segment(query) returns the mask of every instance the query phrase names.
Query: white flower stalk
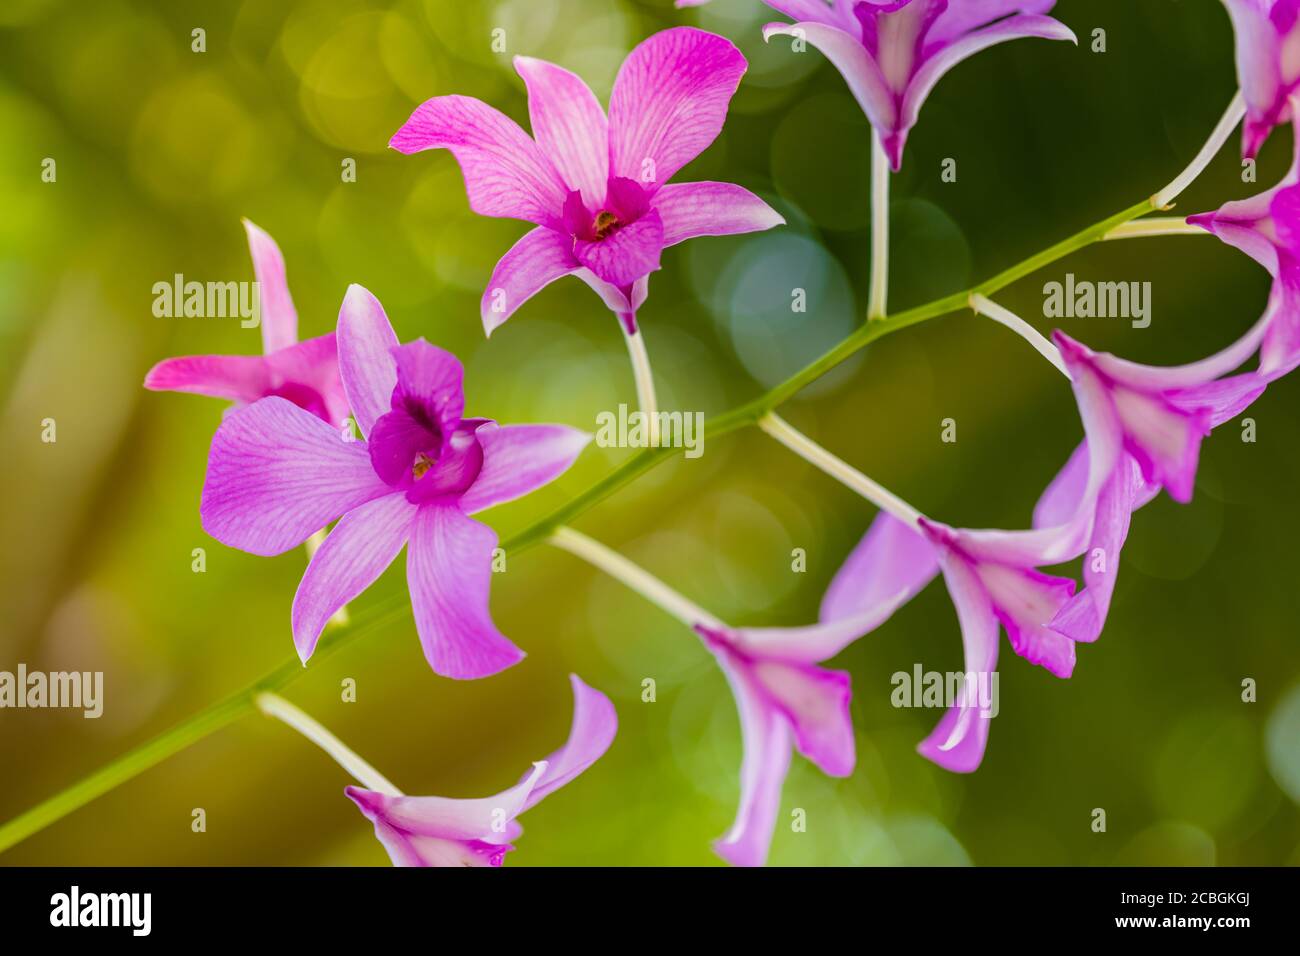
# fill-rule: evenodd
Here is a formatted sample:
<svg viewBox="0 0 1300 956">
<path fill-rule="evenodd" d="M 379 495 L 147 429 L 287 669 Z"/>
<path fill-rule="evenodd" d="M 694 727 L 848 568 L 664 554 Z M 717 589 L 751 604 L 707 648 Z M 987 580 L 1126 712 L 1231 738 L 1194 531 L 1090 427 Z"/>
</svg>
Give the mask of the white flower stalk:
<svg viewBox="0 0 1300 956">
<path fill-rule="evenodd" d="M 625 585 L 691 628 L 700 625 L 717 628 L 726 626 L 715 617 L 625 557 L 591 538 L 565 526 L 560 526 L 551 534 L 550 543 L 582 559 Z"/>
<path fill-rule="evenodd" d="M 919 529 L 920 512 L 873 480 L 817 444 L 794 428 L 772 411 L 757 422 L 761 429 L 801 457 L 901 521 L 915 529 Z"/>
<path fill-rule="evenodd" d="M 889 207 L 890 165 L 878 133 L 873 128 L 872 137 L 871 203 L 872 219 L 872 258 L 868 312 L 868 320 L 878 320 L 886 317 L 887 305 L 889 255 Z"/>
<path fill-rule="evenodd" d="M 256 706 L 266 715 L 280 720 L 317 745 L 328 754 L 356 780 L 368 789 L 393 796 L 404 796 L 402 792 L 377 770 L 324 727 L 300 709 L 274 693 L 262 692 L 255 697 Z"/>
<path fill-rule="evenodd" d="M 978 314 L 990 318 L 1017 333 L 1032 346 L 1069 380 L 1071 377 L 1057 347 L 1024 320 L 1007 309 L 979 294 L 973 294 L 970 299 L 970 306 Z"/>
<path fill-rule="evenodd" d="M 1207 236 L 1212 234 L 1206 229 L 1190 224 L 1183 217 L 1154 217 L 1128 222 L 1116 227 L 1101 237 L 1103 241 L 1131 238 L 1180 235 L 1194 235 Z"/>
<path fill-rule="evenodd" d="M 644 340 L 639 327 L 630 332 L 624 331 L 633 370 L 639 406 L 646 423 L 649 447 L 657 447 L 659 443 L 659 425 L 656 395 L 652 372 Z"/>
</svg>

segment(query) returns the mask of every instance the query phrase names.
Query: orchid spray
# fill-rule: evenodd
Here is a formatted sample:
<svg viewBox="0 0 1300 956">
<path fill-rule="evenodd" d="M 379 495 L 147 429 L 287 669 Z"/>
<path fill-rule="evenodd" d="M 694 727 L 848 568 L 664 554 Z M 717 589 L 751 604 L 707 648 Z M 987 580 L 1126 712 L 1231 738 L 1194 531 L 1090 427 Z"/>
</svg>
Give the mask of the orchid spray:
<svg viewBox="0 0 1300 956">
<path fill-rule="evenodd" d="M 852 773 L 856 751 L 848 674 L 822 666 L 942 575 L 953 604 L 969 674 L 990 676 L 997 668 L 1002 632 L 1016 657 L 1066 680 L 1104 629 L 1132 513 L 1163 492 L 1179 503 L 1192 499 L 1201 443 L 1300 362 L 1300 199 L 1293 170 L 1275 190 L 1188 220 L 1160 215 L 1196 179 L 1245 119 L 1244 151 L 1252 155 L 1271 129 L 1294 119 L 1296 5 L 1288 0 L 1225 0 L 1235 26 L 1241 88 L 1190 165 L 1163 189 L 967 290 L 895 314 L 886 311 L 888 171 L 897 169 L 925 98 L 948 70 L 975 53 L 1016 37 L 1074 39 L 1042 0 L 767 0 L 790 19 L 763 32 L 809 39 L 841 72 L 866 113 L 874 146 L 873 272 L 865 322 L 842 342 L 771 390 L 707 422 L 710 440 L 752 425 L 880 509 L 871 527 L 829 583 L 814 625 L 752 628 L 723 621 L 650 572 L 571 526 L 587 510 L 674 454 L 668 447 L 645 447 L 566 505 L 500 543 L 513 555 L 543 541 L 579 557 L 675 616 L 716 660 L 735 698 L 743 750 L 736 817 L 714 849 L 734 865 L 766 861 L 788 768 L 796 751 L 830 776 Z M 291 311 L 278 254 L 249 226 L 259 278 L 270 286 L 268 355 L 247 361 L 177 360 L 150 375 L 150 386 L 215 394 L 237 403 L 214 437 L 201 510 L 205 527 L 222 541 L 258 554 L 278 554 L 338 518 L 299 587 L 289 625 L 302 661 L 314 660 L 397 617 L 404 607 L 377 603 L 348 628 L 320 637 L 328 614 L 360 593 L 405 546 L 415 627 L 432 668 L 451 678 L 484 677 L 518 661 L 521 652 L 495 629 L 489 613 L 486 562 L 497 535 L 471 515 L 555 479 L 581 451 L 587 437 L 565 426 L 505 426 L 465 416 L 459 360 L 423 339 L 400 345 L 377 300 L 357 285 L 349 289 L 331 345 L 338 366 L 281 365 Z M 746 64 L 730 41 L 690 27 L 656 33 L 632 51 L 621 69 L 606 113 L 582 81 L 559 66 L 521 56 L 515 65 L 528 91 L 532 136 L 479 100 L 450 95 L 421 104 L 391 142 L 402 153 L 446 147 L 461 164 L 471 207 L 481 214 L 522 219 L 535 225 L 501 260 L 484 296 L 480 315 L 489 333 L 546 284 L 566 274 L 584 279 L 617 315 L 630 342 L 643 408 L 654 408 L 637 316 L 664 249 L 688 237 L 769 229 L 782 221 L 765 203 L 736 185 L 667 181 L 717 137 Z M 866 345 L 904 328 L 967 310 L 1016 332 L 1067 379 L 1078 406 L 1082 442 L 1040 497 L 1024 530 L 973 529 L 927 514 L 788 423 L 777 408 Z M 1181 366 L 1146 366 L 1090 347 L 1057 331 L 1049 337 L 993 299 L 1000 290 L 1092 243 L 1149 236 L 1213 234 L 1244 250 L 1275 280 L 1267 309 L 1243 336 L 1208 358 Z M 408 796 L 277 693 L 305 672 L 298 658 L 0 827 L 0 852 L 201 738 L 257 709 L 283 720 L 334 755 L 361 785 L 347 790 L 396 864 L 499 864 L 519 834 L 516 816 L 593 764 L 609 745 L 617 722 L 608 699 L 574 678 L 575 712 L 569 743 L 497 796 L 471 802 Z M 972 772 L 988 752 L 990 718 L 968 686 L 917 749 L 948 771 Z M 346 443 L 336 429 L 344 398 L 365 439 Z M 1081 583 L 1055 569 L 1082 557 Z"/>
</svg>

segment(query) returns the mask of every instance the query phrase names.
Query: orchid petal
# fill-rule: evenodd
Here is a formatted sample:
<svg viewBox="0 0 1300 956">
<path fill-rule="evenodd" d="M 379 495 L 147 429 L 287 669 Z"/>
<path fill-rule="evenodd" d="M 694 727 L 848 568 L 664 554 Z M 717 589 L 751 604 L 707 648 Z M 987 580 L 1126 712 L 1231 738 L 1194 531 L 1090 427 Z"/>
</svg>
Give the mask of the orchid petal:
<svg viewBox="0 0 1300 956">
<path fill-rule="evenodd" d="M 935 550 L 929 541 L 914 529 L 886 512 L 881 512 L 836 574 L 826 592 L 820 608 L 819 620 L 824 622 L 853 617 L 876 607 L 896 608 L 919 592 L 938 574 L 939 568 Z"/>
<path fill-rule="evenodd" d="M 213 437 L 200 507 L 203 529 L 226 545 L 259 555 L 275 555 L 299 544 L 342 514 L 390 490 L 373 472 L 364 442 L 346 442 L 331 426 L 283 398 L 264 398 L 227 416 Z"/>
<path fill-rule="evenodd" d="M 945 44 L 1012 14 L 1046 14 L 1055 6 L 1056 0 L 955 0 L 936 18 L 926 37 L 927 44 Z"/>
<path fill-rule="evenodd" d="M 481 316 L 485 332 L 489 336 L 529 299 L 550 283 L 582 267 L 573 254 L 573 238 L 545 227 L 537 227 L 522 237 L 497 263 L 481 300 Z"/>
<path fill-rule="evenodd" d="M 398 340 L 381 304 L 369 291 L 354 283 L 349 286 L 340 310 L 338 320 L 339 370 L 356 423 L 364 435 L 369 436 L 377 419 L 389 410 L 397 381 L 397 367 L 392 351 L 398 347 Z"/>
<path fill-rule="evenodd" d="M 496 673 L 522 660 L 523 653 L 497 630 L 490 617 L 489 600 L 492 554 L 497 545 L 497 535 L 492 529 L 467 517 L 454 505 L 427 504 L 420 508 L 413 522 L 407 557 L 408 579 L 416 625 L 427 660 L 437 674 L 456 679 L 475 679 Z"/>
<path fill-rule="evenodd" d="M 821 662 L 835 656 L 851 643 L 878 627 L 913 595 L 902 590 L 877 600 L 874 606 L 860 612 L 829 620 L 819 624 L 799 627 L 737 628 L 730 632 L 735 646 L 747 654 L 780 661 L 809 664 Z"/>
<path fill-rule="evenodd" d="M 460 509 L 471 514 L 520 497 L 552 481 L 568 469 L 592 438 L 592 434 L 562 425 L 523 425 L 501 426 L 490 422 L 479 426 L 475 433 L 483 452 L 482 466 L 473 484 L 460 498 Z"/>
<path fill-rule="evenodd" d="M 285 398 L 341 429 L 348 416 L 348 400 L 340 377 L 336 335 L 332 332 L 325 335 L 304 340 L 264 356 L 268 377 L 266 395 Z"/>
<path fill-rule="evenodd" d="M 940 558 L 946 583 L 959 620 L 965 657 L 964 674 L 990 675 L 995 671 L 998 651 L 998 625 L 989 596 L 971 568 L 960 557 L 946 553 Z M 967 683 L 963 699 L 950 708 L 931 734 L 918 745 L 918 753 L 952 772 L 970 773 L 979 767 L 986 749 L 990 719 L 979 712 L 979 705 Z"/>
<path fill-rule="evenodd" d="M 260 356 L 201 355 L 171 358 L 159 362 L 147 373 L 144 384 L 149 390 L 183 392 L 225 399 L 246 404 L 251 403 L 264 396 L 267 388 L 268 376 L 264 358 Z"/>
<path fill-rule="evenodd" d="M 1121 466 L 1115 470 L 1098 499 L 1093 533 L 1083 561 L 1084 590 L 1073 596 L 1057 613 L 1050 623 L 1050 627 L 1074 641 L 1093 642 L 1099 637 L 1106 621 L 1117 576 L 1122 547 L 1128 534 L 1135 495 L 1142 481 L 1137 463 L 1127 456 Z"/>
<path fill-rule="evenodd" d="M 344 791 L 372 821 L 382 820 L 386 825 L 405 834 L 451 840 L 485 840 L 501 833 L 496 828 L 513 819 L 525 808 L 526 800 L 537 781 L 546 771 L 545 763 L 539 763 L 518 784 L 493 796 L 473 799 L 458 799 L 430 796 L 396 796 L 349 785 Z"/>
<path fill-rule="evenodd" d="M 452 95 L 432 98 L 419 106 L 390 140 L 389 146 L 405 154 L 436 148 L 449 148 L 461 166 L 471 209 L 479 215 L 519 219 L 558 228 L 558 217 L 566 195 L 563 181 L 534 141 L 513 121 L 499 111 L 474 98 Z"/>
<path fill-rule="evenodd" d="M 284 259 L 278 246 L 268 233 L 245 218 L 243 222 L 247 234 L 254 270 L 260 293 L 260 320 L 265 354 L 293 345 L 297 340 L 297 314 L 287 285 Z"/>
<path fill-rule="evenodd" d="M 291 618 L 295 645 L 304 664 L 311 656 L 321 633 L 329 619 L 341 608 L 364 591 L 387 569 L 405 544 L 417 508 L 401 494 L 389 494 L 364 503 L 346 513 L 332 529 L 312 558 L 295 594 Z"/>
<path fill-rule="evenodd" d="M 611 175 L 632 179 L 653 191 L 709 146 L 721 132 L 729 104 L 748 65 L 738 49 L 725 38 L 690 27 L 676 27 L 656 33 L 632 50 L 617 73 L 610 100 L 609 121 Z"/>
<path fill-rule="evenodd" d="M 687 239 L 703 236 L 719 236 L 763 231 L 785 224 L 785 219 L 761 199 L 742 187 L 728 183 L 714 182 L 696 182 L 664 185 L 655 195 L 653 203 L 663 222 L 663 247 L 671 246 Z"/>
<path fill-rule="evenodd" d="M 564 745 L 545 759 L 546 769 L 537 779 L 524 801 L 521 812 L 534 806 L 546 796 L 570 782 L 586 770 L 607 751 L 617 733 L 618 722 L 615 708 L 607 696 L 586 684 L 576 675 L 569 675 L 574 695 L 574 711 L 570 733 Z"/>
<path fill-rule="evenodd" d="M 741 770 L 741 796 L 736 818 L 727 833 L 713 844 L 715 853 L 736 866 L 761 866 L 766 861 L 780 804 L 781 791 L 791 758 L 791 730 L 785 718 L 766 702 L 761 691 L 754 685 L 752 677 L 730 664 L 722 652 L 718 658 L 735 697 L 740 717 L 744 753 Z"/>
<path fill-rule="evenodd" d="M 1282 87 L 1280 37 L 1268 15 L 1269 11 L 1256 0 L 1224 0 L 1234 29 L 1237 72 L 1247 106 L 1247 116 L 1243 126 L 1243 158 L 1253 158 L 1280 118 L 1277 114 L 1282 98 Z"/>
<path fill-rule="evenodd" d="M 603 200 L 608 178 L 609 153 L 608 124 L 604 112 L 592 91 L 579 76 L 552 63 L 528 57 L 516 56 L 513 64 L 527 86 L 531 127 L 537 142 L 568 188 L 579 190 L 588 205 L 594 207 Z"/>
<path fill-rule="evenodd" d="M 749 664 L 753 679 L 770 701 L 776 705 L 792 726 L 798 751 L 830 776 L 843 777 L 851 774 L 855 763 L 855 742 L 849 707 L 851 694 L 849 673 L 842 671 L 832 671 L 812 666 L 765 659 L 759 659 Z"/>
</svg>

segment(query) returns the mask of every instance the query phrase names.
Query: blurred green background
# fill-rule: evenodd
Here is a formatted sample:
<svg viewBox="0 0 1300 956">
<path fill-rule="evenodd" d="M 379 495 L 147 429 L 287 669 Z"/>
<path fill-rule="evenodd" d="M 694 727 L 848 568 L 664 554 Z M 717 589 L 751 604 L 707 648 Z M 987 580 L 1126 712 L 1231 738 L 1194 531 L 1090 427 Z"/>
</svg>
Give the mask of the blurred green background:
<svg viewBox="0 0 1300 956">
<path fill-rule="evenodd" d="M 304 337 L 331 331 L 346 284 L 362 283 L 384 302 L 402 340 L 422 335 L 465 360 L 469 413 L 510 422 L 559 421 L 594 430 L 595 413 L 635 399 L 617 323 L 580 281 L 558 281 L 485 342 L 477 302 L 492 267 L 525 226 L 470 215 L 457 166 L 445 152 L 402 158 L 384 145 L 418 101 L 453 92 L 481 97 L 526 124 L 526 102 L 509 54 L 540 56 L 580 72 L 604 100 L 625 52 L 654 30 L 689 22 L 733 38 L 752 62 L 720 140 L 676 179 L 731 179 L 764 194 L 787 215 L 789 227 L 753 237 L 697 240 L 668 251 L 641 318 L 665 407 L 719 413 L 784 378 L 862 321 L 868 277 L 869 129 L 840 77 L 816 51 L 762 44 L 760 24 L 778 18 L 755 0 L 726 0 L 678 14 L 667 0 L 347 1 L 7 0 L 0 8 L 0 530 L 0 669 L 105 670 L 106 710 L 98 722 L 67 711 L 0 710 L 0 820 L 7 819 L 293 656 L 288 607 L 305 562 L 301 549 L 267 560 L 224 548 L 201 531 L 197 503 L 220 401 L 144 391 L 144 371 L 170 354 L 258 352 L 261 336 L 234 320 L 154 318 L 151 287 L 178 272 L 198 281 L 252 279 L 240 216 L 264 226 L 282 246 Z M 1292 375 L 1255 404 L 1256 443 L 1229 422 L 1206 443 L 1194 503 L 1182 508 L 1162 498 L 1135 516 L 1108 630 L 1064 682 L 1001 649 L 1001 710 L 980 772 L 951 776 L 913 753 L 941 712 L 891 707 L 891 673 L 962 668 L 956 616 L 940 583 L 835 661 L 853 674 L 859 761 L 851 779 L 831 781 L 795 757 L 770 858 L 774 864 L 1298 864 L 1300 856 L 1300 657 L 1296 650 L 1300 379 Z M 661 612 L 571 557 L 544 546 L 515 556 L 493 583 L 493 615 L 529 658 L 495 679 L 458 684 L 426 668 L 408 613 L 313 666 L 286 691 L 409 793 L 475 797 L 499 791 L 564 739 L 571 713 L 570 670 L 612 696 L 622 723 L 612 750 L 588 773 L 529 813 L 512 864 L 717 864 L 709 848 L 736 810 L 740 748 L 734 705 L 722 677 L 695 637 Z M 1218 0 L 1061 0 L 1055 13 L 1085 39 L 1104 28 L 1107 52 L 1033 40 L 1003 45 L 960 66 L 930 97 L 893 186 L 893 309 L 958 290 L 1159 189 L 1194 155 L 1235 89 L 1230 24 Z M 965 526 L 1025 527 L 1034 501 L 1081 436 L 1073 398 L 1051 366 L 1000 327 L 959 313 L 885 338 L 803 393 L 783 412 L 795 424 L 932 515 Z M 798 624 L 813 620 L 824 587 L 874 515 L 867 504 L 754 431 L 708 443 L 703 459 L 665 464 L 576 522 L 734 624 Z M 384 864 L 388 858 L 342 790 L 348 779 L 325 755 L 276 722 L 250 715 L 0 856 L 3 864 Z M 1263 270 L 1213 239 L 1174 237 L 1094 246 L 998 297 L 1042 329 L 1042 283 L 1064 278 L 1153 282 L 1154 322 L 1144 331 L 1107 318 L 1065 321 L 1069 334 L 1137 360 L 1171 364 L 1198 358 L 1233 340 L 1260 315 L 1269 288 Z M 1286 171 L 1291 132 L 1280 129 L 1261 154 L 1258 184 L 1242 184 L 1235 140 L 1179 204 L 1188 213 L 1262 190 Z M 601 478 L 628 453 L 593 447 L 563 480 L 486 518 L 506 537 Z M 361 621 L 406 591 L 401 561 L 351 608 Z M 808 313 L 790 312 L 792 288 L 808 290 Z M 958 442 L 940 442 L 940 420 L 957 419 Z M 791 549 L 807 549 L 807 573 L 791 573 Z M 958 159 L 958 182 L 940 182 L 944 158 Z M 45 417 L 57 419 L 57 444 L 39 441 Z M 1258 703 L 1241 702 L 1242 679 L 1258 681 Z M 807 832 L 790 832 L 791 809 L 807 810 Z M 207 833 L 190 832 L 194 807 L 206 809 Z M 57 183 L 41 182 L 43 158 L 57 160 Z M 1107 833 L 1091 832 L 1093 808 L 1107 810 Z M 356 679 L 358 701 L 341 701 L 343 679 Z M 640 701 L 644 678 L 657 681 L 657 701 Z M 508 53 L 492 52 L 493 29 L 504 28 Z M 344 159 L 356 159 L 356 183 L 340 181 Z M 208 50 L 191 52 L 191 30 L 202 27 Z M 206 573 L 190 570 L 197 547 L 207 549 Z"/>
</svg>

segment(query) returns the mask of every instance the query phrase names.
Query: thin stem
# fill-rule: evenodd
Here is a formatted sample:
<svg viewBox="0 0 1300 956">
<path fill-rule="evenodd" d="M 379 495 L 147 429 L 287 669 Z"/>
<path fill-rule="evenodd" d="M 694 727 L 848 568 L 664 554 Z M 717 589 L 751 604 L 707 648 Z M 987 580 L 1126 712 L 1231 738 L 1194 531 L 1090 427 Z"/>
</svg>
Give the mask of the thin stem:
<svg viewBox="0 0 1300 956">
<path fill-rule="evenodd" d="M 326 728 L 303 711 L 280 696 L 270 692 L 258 693 L 254 699 L 258 709 L 268 716 L 276 718 L 289 726 L 317 745 L 328 754 L 359 782 L 371 790 L 394 796 L 403 796 L 402 792 L 370 764 L 349 748 Z"/>
<path fill-rule="evenodd" d="M 882 320 L 887 314 L 888 271 L 889 265 L 889 207 L 890 165 L 878 132 L 872 127 L 871 201 L 872 223 L 872 260 L 867 321 Z"/>
<path fill-rule="evenodd" d="M 1072 378 L 1056 346 L 1020 317 L 982 295 L 976 294 L 971 297 L 970 306 L 978 314 L 988 317 L 1012 330 L 1022 337 L 1050 362 L 1068 379 Z"/>
<path fill-rule="evenodd" d="M 648 447 L 659 447 L 659 431 L 657 402 L 652 372 L 644 340 L 638 327 L 629 331 L 625 328 L 625 334 L 635 380 L 640 411 L 644 414 L 647 427 Z"/>
<path fill-rule="evenodd" d="M 757 425 L 765 432 L 816 467 L 838 480 L 883 510 L 888 512 L 913 528 L 919 528 L 920 512 L 873 480 L 811 440 L 772 412 L 761 418 Z"/>
<path fill-rule="evenodd" d="M 1239 90 L 1234 96 L 1220 120 L 1199 152 L 1188 167 L 1166 187 L 1151 198 L 1152 205 L 1157 209 L 1163 210 L 1169 208 L 1175 198 L 1183 192 L 1204 170 L 1218 153 L 1245 114 L 1246 108 L 1243 93 Z"/>
<path fill-rule="evenodd" d="M 1153 211 L 1149 198 L 1084 229 L 974 287 L 861 326 L 856 331 L 767 393 L 706 421 L 705 434 L 710 440 L 757 423 L 762 417 L 872 342 L 905 328 L 964 309 L 973 293 L 989 295 L 1098 240 L 1116 227 Z M 284 688 L 307 672 L 295 655 L 245 689 L 197 713 L 0 826 L 1 853 L 146 770 L 254 710 L 253 696 L 264 690 Z M 501 543 L 505 550 L 514 555 L 548 539 L 555 529 L 568 523 L 675 454 L 672 448 L 644 448 L 575 498 Z M 409 603 L 397 596 L 372 604 L 346 628 L 324 634 L 313 656 L 314 664 L 367 635 L 408 617 Z"/>
<path fill-rule="evenodd" d="M 614 578 L 690 627 L 700 624 L 713 627 L 722 627 L 720 621 L 654 576 L 625 557 L 597 541 L 570 528 L 562 526 L 553 531 L 549 540 L 555 546 L 580 558 Z"/>
<path fill-rule="evenodd" d="M 1101 238 L 1105 241 L 1132 238 L 1179 235 L 1196 235 L 1207 236 L 1212 235 L 1209 231 L 1198 226 L 1190 224 L 1182 217 L 1153 217 L 1119 225 Z"/>
</svg>

